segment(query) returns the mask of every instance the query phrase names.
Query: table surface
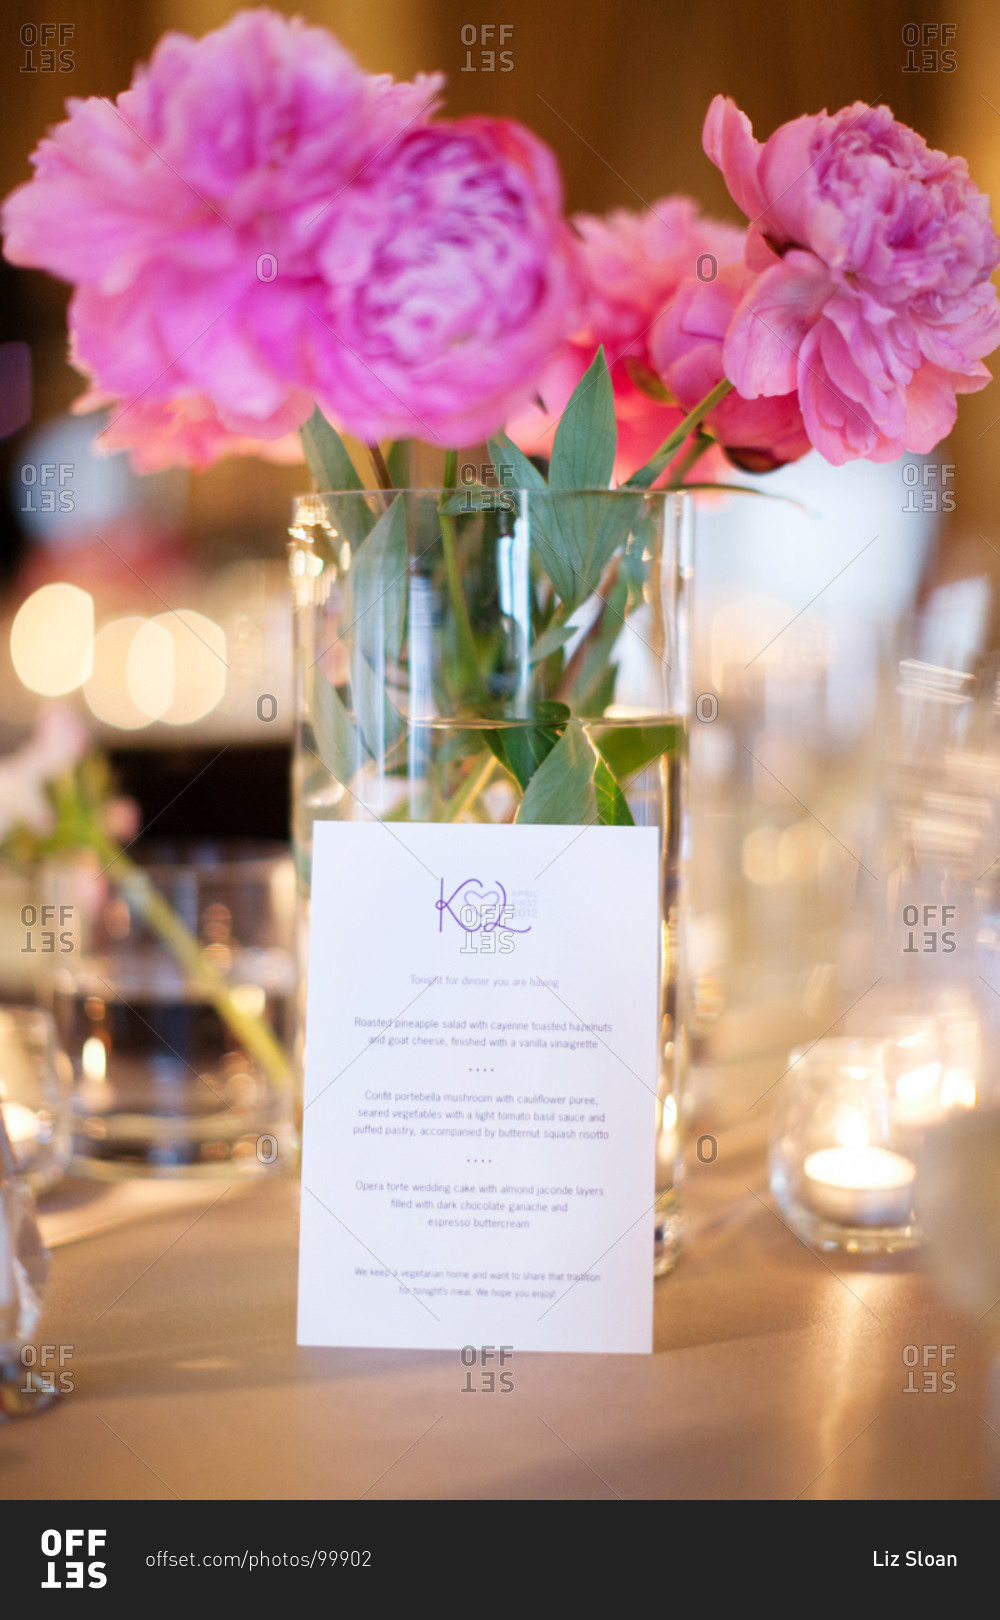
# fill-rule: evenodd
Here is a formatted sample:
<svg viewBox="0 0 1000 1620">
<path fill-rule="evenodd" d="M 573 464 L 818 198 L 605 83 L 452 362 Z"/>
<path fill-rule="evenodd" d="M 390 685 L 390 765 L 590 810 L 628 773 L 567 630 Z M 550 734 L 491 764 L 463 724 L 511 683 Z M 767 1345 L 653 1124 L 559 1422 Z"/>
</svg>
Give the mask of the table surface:
<svg viewBox="0 0 1000 1620">
<path fill-rule="evenodd" d="M 74 1389 L 44 1415 L 0 1427 L 0 1496 L 7 1498 L 520 1498 L 870 1499 L 987 1497 L 1000 1462 L 1000 1424 L 987 1402 L 989 1351 L 985 1329 L 944 1302 L 914 1255 L 871 1259 L 813 1253 L 777 1218 L 766 1189 L 765 1122 L 736 1111 L 711 1165 L 691 1159 L 687 1182 L 688 1238 L 677 1270 L 656 1284 L 655 1352 L 648 1356 L 514 1354 L 512 1391 L 469 1393 L 458 1353 L 300 1348 L 295 1345 L 297 1184 L 287 1177 L 230 1188 L 206 1181 L 168 1209 L 140 1209 L 132 1220 L 56 1246 L 39 1343 L 69 1344 Z M 926 1389 L 922 1364 L 909 1379 L 910 1346 L 950 1346 L 954 1389 Z"/>
</svg>

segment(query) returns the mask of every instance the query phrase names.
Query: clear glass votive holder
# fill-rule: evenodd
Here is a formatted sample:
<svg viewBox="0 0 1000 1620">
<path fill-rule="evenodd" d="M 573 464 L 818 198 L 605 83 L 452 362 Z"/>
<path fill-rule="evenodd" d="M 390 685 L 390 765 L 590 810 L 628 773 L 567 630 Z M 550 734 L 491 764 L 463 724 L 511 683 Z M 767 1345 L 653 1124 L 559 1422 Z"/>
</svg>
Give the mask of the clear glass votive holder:
<svg viewBox="0 0 1000 1620">
<path fill-rule="evenodd" d="M 896 1108 L 893 1083 L 887 1072 L 888 1042 L 880 1038 L 828 1038 L 792 1052 L 772 1117 L 770 1157 L 771 1187 L 780 1213 L 797 1234 L 815 1247 L 867 1254 L 896 1252 L 916 1247 L 921 1240 L 913 1209 L 919 1161 L 910 1126 Z"/>
<path fill-rule="evenodd" d="M 71 1157 L 71 1125 L 70 1102 L 73 1074 L 69 1058 L 59 1045 L 53 1015 L 38 1007 L 0 1005 L 0 1104 L 16 1170 L 36 1197 L 54 1186 L 63 1177 Z"/>
</svg>

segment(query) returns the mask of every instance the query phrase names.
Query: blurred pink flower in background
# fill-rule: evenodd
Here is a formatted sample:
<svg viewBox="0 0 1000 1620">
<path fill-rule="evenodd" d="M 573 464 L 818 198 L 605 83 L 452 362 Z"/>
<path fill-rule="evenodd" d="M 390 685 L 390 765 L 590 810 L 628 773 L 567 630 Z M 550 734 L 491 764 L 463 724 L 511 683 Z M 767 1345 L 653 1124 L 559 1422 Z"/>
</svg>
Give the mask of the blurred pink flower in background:
<svg viewBox="0 0 1000 1620">
<path fill-rule="evenodd" d="M 312 307 L 327 326 L 315 325 L 324 351 L 317 360 L 315 382 L 318 403 L 329 417 L 364 440 L 412 435 L 445 445 L 473 444 L 501 426 L 510 411 L 528 399 L 544 362 L 573 329 L 579 310 L 574 245 L 562 212 L 562 185 L 551 149 L 511 119 L 468 118 L 412 130 L 368 167 L 331 210 L 319 258 L 325 285 Z"/>
<path fill-rule="evenodd" d="M 297 428 L 313 408 L 308 395 L 293 395 L 266 423 L 248 421 L 243 435 L 235 430 L 236 418 L 230 417 L 231 427 L 223 424 L 210 397 L 204 393 L 155 402 L 146 397 L 133 401 L 112 400 L 97 393 L 88 393 L 73 402 L 73 413 L 86 413 L 108 407 L 111 419 L 95 440 L 94 449 L 105 454 L 129 448 L 134 466 L 140 473 L 154 473 L 179 464 L 200 470 L 227 456 L 254 456 L 288 465 L 304 459 Z"/>
<path fill-rule="evenodd" d="M 142 819 L 141 808 L 137 800 L 129 796 L 118 796 L 107 801 L 103 807 L 102 818 L 104 829 L 108 836 L 124 846 L 135 841 L 141 829 Z"/>
<path fill-rule="evenodd" d="M 989 276 L 1000 259 L 1000 245 L 989 218 L 989 201 L 970 180 L 964 160 L 936 152 L 884 107 L 861 104 L 784 123 L 764 144 L 754 139 L 750 122 L 730 99 L 717 95 L 708 110 L 703 137 L 706 153 L 722 171 L 732 196 L 751 221 L 746 260 L 757 274 L 745 292 L 724 343 L 725 373 L 746 400 L 798 393 L 809 440 L 836 466 L 856 457 L 889 462 L 907 450 L 926 454 L 950 431 L 957 413 L 956 394 L 978 391 L 991 379 L 981 359 L 1000 343 L 1000 310 Z"/>
<path fill-rule="evenodd" d="M 736 263 L 723 267 L 714 281 L 702 281 L 695 275 L 683 281 L 667 310 L 657 319 L 650 334 L 650 355 L 652 364 L 685 413 L 691 410 L 724 378 L 723 347 L 733 316 L 755 274 L 744 263 Z M 746 400 L 733 391 L 704 420 L 726 451 L 731 461 L 748 472 L 762 473 L 807 454 L 811 447 L 795 392 L 786 395 Z"/>
<path fill-rule="evenodd" d="M 328 31 L 260 9 L 241 13 L 201 40 L 168 33 L 114 105 L 102 97 L 68 101 L 69 116 L 34 153 L 35 178 L 12 193 L 4 207 L 5 253 L 14 263 L 39 266 L 77 285 L 68 313 L 75 361 L 100 392 L 126 401 L 140 397 L 151 407 L 194 395 L 207 396 L 223 425 L 239 435 L 279 436 L 310 413 L 316 339 L 323 350 L 323 330 L 307 306 L 325 297 L 314 249 L 344 188 L 400 133 L 429 115 L 442 80 L 438 74 L 405 85 L 365 74 Z"/>
<path fill-rule="evenodd" d="M 32 735 L 23 746 L 0 759 L 0 840 L 19 826 L 44 835 L 55 823 L 55 814 L 46 794 L 46 787 L 73 769 L 85 752 L 87 740 L 86 728 L 73 710 L 64 705 L 52 705 L 42 711 Z"/>
<path fill-rule="evenodd" d="M 652 208 L 642 211 L 615 209 L 604 218 L 580 213 L 572 219 L 579 236 L 578 251 L 584 279 L 585 302 L 572 340 L 548 363 L 535 387 L 545 409 L 535 406 L 514 416 L 506 426 L 511 437 L 527 455 L 549 455 L 558 417 L 601 343 L 612 375 L 619 431 L 616 476 L 623 478 L 647 461 L 685 414 L 666 401 L 652 365 L 649 344 L 653 325 L 685 277 L 701 274 L 710 280 L 718 268 L 742 258 L 745 233 L 739 228 L 702 217 L 692 199 L 676 196 L 659 199 Z"/>
</svg>

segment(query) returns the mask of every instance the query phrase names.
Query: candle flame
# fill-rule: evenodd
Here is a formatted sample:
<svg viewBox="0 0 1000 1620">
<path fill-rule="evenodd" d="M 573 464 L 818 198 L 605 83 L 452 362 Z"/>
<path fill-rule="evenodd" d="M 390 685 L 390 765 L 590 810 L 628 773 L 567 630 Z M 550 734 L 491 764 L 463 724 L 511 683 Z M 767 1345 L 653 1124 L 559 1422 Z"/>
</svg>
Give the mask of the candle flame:
<svg viewBox="0 0 1000 1620">
<path fill-rule="evenodd" d="M 946 1108 L 955 1107 L 970 1108 L 975 1106 L 977 1097 L 975 1080 L 971 1075 L 961 1069 L 947 1069 L 944 1074 L 941 1085 L 941 1103 Z"/>
<path fill-rule="evenodd" d="M 869 1138 L 865 1120 L 861 1114 L 852 1114 L 845 1119 L 838 1133 L 841 1146 L 850 1151 L 863 1151 L 869 1147 Z"/>
<path fill-rule="evenodd" d="M 107 1055 L 104 1043 L 98 1037 L 90 1037 L 84 1041 L 81 1053 L 81 1067 L 86 1078 L 92 1081 L 101 1082 L 106 1079 Z"/>
<path fill-rule="evenodd" d="M 918 1067 L 900 1076 L 896 1082 L 896 1095 L 901 1098 L 925 1097 L 936 1089 L 941 1073 L 941 1062 L 935 1061 Z"/>
</svg>

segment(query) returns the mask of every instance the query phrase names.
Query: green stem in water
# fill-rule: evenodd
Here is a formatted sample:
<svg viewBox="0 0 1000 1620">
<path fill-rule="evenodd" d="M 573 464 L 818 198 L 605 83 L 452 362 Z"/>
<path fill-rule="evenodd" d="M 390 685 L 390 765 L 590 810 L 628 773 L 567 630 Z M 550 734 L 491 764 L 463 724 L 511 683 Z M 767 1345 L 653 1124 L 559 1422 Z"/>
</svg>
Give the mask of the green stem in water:
<svg viewBox="0 0 1000 1620">
<path fill-rule="evenodd" d="M 239 1008 L 225 979 L 205 958 L 202 945 L 152 883 L 147 874 L 110 839 L 99 836 L 92 841 L 98 855 L 121 893 L 173 953 L 186 974 L 189 983 L 210 1002 L 251 1057 L 279 1089 L 287 1089 L 291 1080 L 291 1066 L 287 1053 L 264 1018 Z"/>
<path fill-rule="evenodd" d="M 455 621 L 459 655 L 465 678 L 477 697 L 485 698 L 485 690 L 478 667 L 474 637 L 461 583 L 457 557 L 455 524 L 452 515 L 443 510 L 449 494 L 455 489 L 457 481 L 457 450 L 451 449 L 445 452 L 444 470 L 439 515 L 448 590 Z"/>
<path fill-rule="evenodd" d="M 460 789 L 443 805 L 442 820 L 451 822 L 456 821 L 486 788 L 497 764 L 496 757 L 489 753 L 479 770 L 472 770 Z"/>
</svg>

